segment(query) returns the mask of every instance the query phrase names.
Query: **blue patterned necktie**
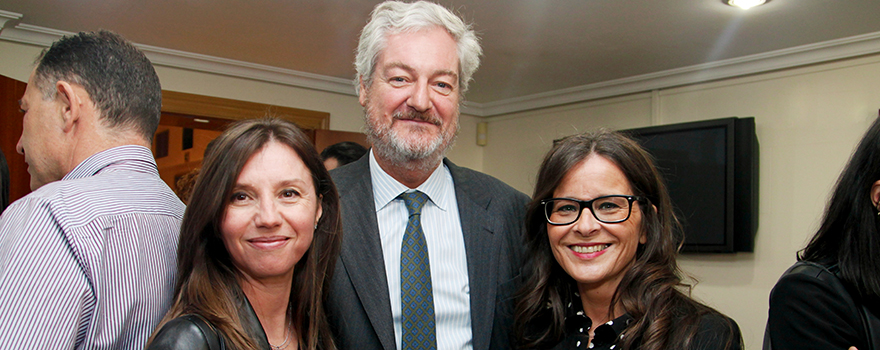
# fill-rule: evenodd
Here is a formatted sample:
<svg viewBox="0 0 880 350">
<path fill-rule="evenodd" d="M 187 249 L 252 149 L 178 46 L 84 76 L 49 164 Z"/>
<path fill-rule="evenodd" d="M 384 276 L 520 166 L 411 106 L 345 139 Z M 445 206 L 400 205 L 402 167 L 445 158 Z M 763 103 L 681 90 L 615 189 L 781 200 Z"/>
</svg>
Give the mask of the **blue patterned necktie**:
<svg viewBox="0 0 880 350">
<path fill-rule="evenodd" d="M 398 197 L 404 200 L 409 216 L 402 243 L 400 268 L 401 274 L 402 350 L 429 349 L 436 349 L 435 319 L 434 315 L 432 286 L 427 246 L 420 220 L 421 210 L 426 203 L 428 198 L 424 193 L 416 191 L 402 194 Z"/>
</svg>

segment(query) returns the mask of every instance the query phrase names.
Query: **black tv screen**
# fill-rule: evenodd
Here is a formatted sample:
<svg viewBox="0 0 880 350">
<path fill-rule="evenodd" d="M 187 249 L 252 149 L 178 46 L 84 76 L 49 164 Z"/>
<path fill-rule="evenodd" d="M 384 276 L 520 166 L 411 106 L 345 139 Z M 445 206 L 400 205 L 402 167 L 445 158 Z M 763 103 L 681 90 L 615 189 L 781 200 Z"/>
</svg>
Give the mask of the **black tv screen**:
<svg viewBox="0 0 880 350">
<path fill-rule="evenodd" d="M 654 157 L 667 185 L 676 212 L 683 225 L 685 237 L 682 252 L 722 252 L 753 251 L 755 234 L 757 227 L 757 202 L 758 150 L 753 118 L 726 118 L 714 120 L 623 130 L 638 141 Z"/>
</svg>

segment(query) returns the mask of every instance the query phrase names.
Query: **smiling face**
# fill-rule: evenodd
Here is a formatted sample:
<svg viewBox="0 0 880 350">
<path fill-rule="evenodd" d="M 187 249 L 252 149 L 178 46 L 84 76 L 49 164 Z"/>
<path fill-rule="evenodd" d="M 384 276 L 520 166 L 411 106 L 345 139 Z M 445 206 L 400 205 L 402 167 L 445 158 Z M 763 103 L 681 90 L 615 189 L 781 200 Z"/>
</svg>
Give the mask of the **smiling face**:
<svg viewBox="0 0 880 350">
<path fill-rule="evenodd" d="M 48 183 L 59 180 L 65 176 L 67 172 L 62 161 L 65 157 L 62 153 L 66 148 L 62 146 L 64 122 L 61 115 L 63 106 L 57 99 L 46 100 L 35 81 L 35 74 L 31 73 L 25 92 L 20 101 L 20 108 L 24 114 L 22 122 L 23 126 L 22 133 L 16 147 L 18 153 L 24 155 L 30 177 L 30 187 L 33 191 Z"/>
<path fill-rule="evenodd" d="M 437 28 L 388 35 L 385 48 L 378 58 L 370 86 L 361 86 L 359 98 L 361 104 L 365 107 L 368 132 L 377 155 L 402 162 L 432 158 L 439 160 L 452 143 L 458 130 L 459 104 L 459 61 L 456 44 L 447 31 Z"/>
<path fill-rule="evenodd" d="M 311 245 L 315 226 L 322 213 L 320 201 L 316 193 L 311 174 L 301 159 L 292 148 L 276 141 L 271 141 L 247 160 L 236 182 L 221 224 L 222 240 L 236 268 L 251 280 L 268 280 L 277 278 L 292 279 L 294 267 Z"/>
<path fill-rule="evenodd" d="M 641 221 L 642 217 L 640 205 L 634 203 L 631 215 L 625 222 L 611 224 L 598 222 L 586 207 L 577 221 L 571 224 L 558 226 L 547 224 L 549 243 L 554 256 L 561 267 L 577 282 L 582 293 L 588 291 L 600 291 L 613 293 L 625 273 L 635 259 L 638 243 L 645 243 L 645 237 L 641 233 Z M 634 195 L 627 179 L 618 166 L 601 156 L 591 155 L 571 169 L 564 177 L 552 196 L 587 200 L 608 195 Z"/>
</svg>

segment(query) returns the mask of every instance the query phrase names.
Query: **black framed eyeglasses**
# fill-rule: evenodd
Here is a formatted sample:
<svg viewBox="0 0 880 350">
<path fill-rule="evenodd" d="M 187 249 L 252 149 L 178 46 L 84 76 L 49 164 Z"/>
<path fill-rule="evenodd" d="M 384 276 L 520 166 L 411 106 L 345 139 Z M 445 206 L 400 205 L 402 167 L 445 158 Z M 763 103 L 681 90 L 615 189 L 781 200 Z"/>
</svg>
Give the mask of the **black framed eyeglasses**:
<svg viewBox="0 0 880 350">
<path fill-rule="evenodd" d="M 604 223 L 618 223 L 626 221 L 631 215 L 633 201 L 646 201 L 645 197 L 626 195 L 610 195 L 606 196 L 598 197 L 588 201 L 584 201 L 571 198 L 552 198 L 541 201 L 544 206 L 545 217 L 550 225 L 567 225 L 575 222 L 579 219 L 584 208 L 588 208 L 597 220 Z"/>
</svg>

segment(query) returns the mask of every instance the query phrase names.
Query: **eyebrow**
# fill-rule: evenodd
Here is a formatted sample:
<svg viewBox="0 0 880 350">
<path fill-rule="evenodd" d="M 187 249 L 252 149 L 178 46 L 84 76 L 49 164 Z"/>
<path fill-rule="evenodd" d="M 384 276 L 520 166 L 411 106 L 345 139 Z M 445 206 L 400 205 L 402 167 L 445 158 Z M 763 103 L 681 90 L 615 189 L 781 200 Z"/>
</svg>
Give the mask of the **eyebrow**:
<svg viewBox="0 0 880 350">
<path fill-rule="evenodd" d="M 272 185 L 276 188 L 280 188 L 296 186 L 301 186 L 305 188 L 309 187 L 306 181 L 302 179 L 294 178 L 296 179 L 287 179 L 276 182 Z M 238 190 L 253 190 L 257 187 L 247 183 L 242 183 L 236 182 L 233 187 L 233 191 Z"/>
<path fill-rule="evenodd" d="M 277 181 L 277 185 L 279 185 L 279 187 L 300 186 L 308 188 L 307 183 L 304 179 L 294 178 L 296 179 L 289 179 L 278 182 Z"/>
<path fill-rule="evenodd" d="M 405 70 L 410 73 L 414 73 L 415 69 L 409 65 L 399 62 L 393 62 L 385 65 L 385 69 L 398 68 Z M 453 71 L 444 69 L 442 70 L 436 70 L 430 75 L 435 76 L 444 75 L 453 77 L 457 82 L 458 78 L 458 74 Z"/>
</svg>

